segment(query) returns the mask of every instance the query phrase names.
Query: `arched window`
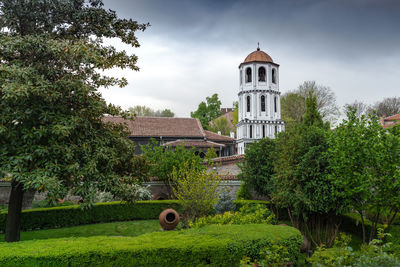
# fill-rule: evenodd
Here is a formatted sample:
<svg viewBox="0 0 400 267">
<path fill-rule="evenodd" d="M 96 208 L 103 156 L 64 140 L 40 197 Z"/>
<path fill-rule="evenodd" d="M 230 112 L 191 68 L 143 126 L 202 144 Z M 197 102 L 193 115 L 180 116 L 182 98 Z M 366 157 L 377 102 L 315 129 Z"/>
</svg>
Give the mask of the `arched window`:
<svg viewBox="0 0 400 267">
<path fill-rule="evenodd" d="M 258 81 L 261 82 L 265 82 L 266 71 L 264 67 L 260 67 L 258 70 Z"/>
<path fill-rule="evenodd" d="M 243 70 L 240 70 L 240 82 L 241 86 L 243 82 L 242 71 Z"/>
<path fill-rule="evenodd" d="M 265 112 L 265 97 L 263 94 L 261 97 L 261 111 L 264 112 Z"/>
<path fill-rule="evenodd" d="M 277 112 L 277 98 L 275 95 L 274 100 L 274 111 Z"/>
<path fill-rule="evenodd" d="M 252 72 L 250 67 L 249 66 L 246 70 L 246 83 L 252 82 Z"/>
<path fill-rule="evenodd" d="M 250 96 L 247 96 L 247 102 L 246 100 L 247 104 L 246 102 L 247 106 L 247 112 L 250 112 L 251 101 Z"/>
<path fill-rule="evenodd" d="M 253 138 L 253 134 L 252 129 L 253 131 L 252 126 L 251 124 L 249 127 L 249 137 L 252 138 Z"/>
<path fill-rule="evenodd" d="M 279 133 L 278 132 L 278 126 L 275 126 L 275 134 Z"/>
<path fill-rule="evenodd" d="M 276 84 L 276 70 L 274 67 L 272 70 L 272 83 Z"/>
<path fill-rule="evenodd" d="M 265 138 L 265 125 L 263 125 L 262 128 L 262 137 Z"/>
</svg>

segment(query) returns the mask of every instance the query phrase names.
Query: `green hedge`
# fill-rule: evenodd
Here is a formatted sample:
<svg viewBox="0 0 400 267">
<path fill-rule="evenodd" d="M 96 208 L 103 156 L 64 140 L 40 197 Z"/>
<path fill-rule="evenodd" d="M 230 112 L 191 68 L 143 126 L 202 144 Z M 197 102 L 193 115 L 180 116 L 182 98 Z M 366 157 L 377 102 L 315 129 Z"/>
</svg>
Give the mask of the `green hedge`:
<svg viewBox="0 0 400 267">
<path fill-rule="evenodd" d="M 158 219 L 160 213 L 167 208 L 172 208 L 180 212 L 181 208 L 178 200 L 156 200 L 152 201 L 139 201 L 133 204 L 129 204 L 117 202 L 98 203 L 91 208 L 84 210 L 78 205 L 49 208 L 42 208 L 22 211 L 21 223 L 23 231 L 41 229 L 57 228 L 87 224 L 106 222 L 148 219 Z M 0 213 L 0 233 L 5 231 L 7 211 Z M 258 201 L 246 201 L 243 200 L 235 202 L 238 209 L 246 203 L 252 204 L 268 204 L 268 202 Z"/>
<path fill-rule="evenodd" d="M 272 246 L 273 242 L 287 246 L 292 262 L 296 263 L 299 256 L 302 239 L 300 232 L 291 227 L 260 224 L 258 225 L 212 225 L 197 229 L 192 229 L 180 231 L 156 232 L 134 237 L 107 237 L 101 236 L 85 238 L 68 238 L 28 241 L 24 241 L 16 243 L 0 244 L 0 266 L 6 266 L 203 266 L 207 265 L 216 266 L 238 266 L 243 256 L 258 256 L 260 251 L 267 246 Z"/>
<path fill-rule="evenodd" d="M 21 228 L 23 231 L 30 230 L 55 228 L 105 222 L 147 219 L 156 219 L 163 210 L 167 208 L 174 208 L 179 212 L 181 208 L 178 200 L 165 200 L 163 201 L 139 201 L 133 204 L 129 204 L 118 202 L 113 202 L 99 203 L 88 209 L 83 210 L 79 205 L 57 207 L 51 208 L 44 208 L 25 210 L 22 212 L 21 221 Z M 2 212 L 0 215 L 0 231 L 4 232 L 6 223 L 7 212 Z"/>
</svg>

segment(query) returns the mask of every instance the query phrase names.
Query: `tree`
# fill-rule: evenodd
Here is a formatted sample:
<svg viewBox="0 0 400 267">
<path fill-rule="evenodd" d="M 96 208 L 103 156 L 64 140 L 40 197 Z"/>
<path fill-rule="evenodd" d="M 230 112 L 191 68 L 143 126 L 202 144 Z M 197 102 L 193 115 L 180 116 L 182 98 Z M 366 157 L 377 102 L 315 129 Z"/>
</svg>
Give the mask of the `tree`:
<svg viewBox="0 0 400 267">
<path fill-rule="evenodd" d="M 167 183 L 171 182 L 173 172 L 174 168 L 179 172 L 186 168 L 193 168 L 197 170 L 201 170 L 207 168 L 203 164 L 203 159 L 196 152 L 194 148 L 186 149 L 183 145 L 173 148 L 169 147 L 159 146 L 155 140 L 150 143 L 141 147 L 144 155 L 147 158 L 151 165 L 150 172 L 150 176 L 156 177 L 163 181 L 167 182 Z"/>
<path fill-rule="evenodd" d="M 192 167 L 196 164 L 190 164 L 190 162 L 184 162 L 184 168 L 177 170 L 175 167 L 172 174 L 172 180 L 174 183 L 173 191 L 176 198 L 181 201 L 184 223 L 187 226 L 197 218 L 207 215 L 212 211 L 214 205 L 217 201 L 220 192 L 218 188 L 220 181 L 219 176 L 213 172 L 208 172 L 205 170 L 199 170 Z"/>
<path fill-rule="evenodd" d="M 356 100 L 352 103 L 348 104 L 345 104 L 343 110 L 344 108 L 344 113 L 346 114 L 352 110 L 355 110 L 355 114 L 357 118 L 361 118 L 362 115 L 366 116 L 367 115 L 372 111 L 372 107 L 362 102 L 360 102 Z"/>
<path fill-rule="evenodd" d="M 275 140 L 267 138 L 263 138 L 253 143 L 246 148 L 244 161 L 239 165 L 241 172 L 238 177 L 243 181 L 259 194 L 270 198 L 273 188 L 271 178 L 274 173 L 274 164 L 273 166 L 274 159 L 273 154 L 275 151 Z"/>
<path fill-rule="evenodd" d="M 154 110 L 149 107 L 145 106 L 137 105 L 133 107 L 130 107 L 129 109 L 129 113 L 134 116 L 151 117 L 174 117 L 175 114 L 169 109 L 159 110 Z"/>
<path fill-rule="evenodd" d="M 389 129 L 383 129 L 379 122 L 379 118 L 373 113 L 367 116 L 356 117 L 356 110 L 350 109 L 346 119 L 332 133 L 329 139 L 329 146 L 330 176 L 335 185 L 339 189 L 337 192 L 338 197 L 346 200 L 346 205 L 351 209 L 357 211 L 360 216 L 363 233 L 363 238 L 364 244 L 367 240 L 367 233 L 365 227 L 365 220 L 367 213 L 371 215 L 369 218 L 372 222 L 372 229 L 370 232 L 369 240 L 373 239 L 379 222 L 382 216 L 388 218 L 385 223 L 390 225 L 400 210 L 400 197 L 398 193 L 400 190 L 400 171 L 399 167 L 400 159 L 400 127 L 397 125 Z"/>
<path fill-rule="evenodd" d="M 317 112 L 317 102 L 316 97 L 310 94 L 306 101 L 306 111 L 300 123 L 294 123 L 290 129 L 279 134 L 276 140 L 276 147 L 275 160 L 273 161 L 274 169 L 274 174 L 271 179 L 273 184 L 272 201 L 282 208 L 286 208 L 289 216 L 293 225 L 301 231 L 305 237 L 315 245 L 325 244 L 331 246 L 337 234 L 340 223 L 340 214 L 345 210 L 341 200 L 335 196 L 336 189 L 333 185 L 329 177 L 328 160 L 326 153 L 328 149 L 327 137 L 329 133 L 327 125 L 323 123 L 321 115 Z"/>
<path fill-rule="evenodd" d="M 209 122 L 218 117 L 222 114 L 220 109 L 221 105 L 221 101 L 218 98 L 218 94 L 214 94 L 210 97 L 206 97 L 206 102 L 202 101 L 199 105 L 197 110 L 193 112 L 191 112 L 191 117 L 194 118 L 198 118 L 200 121 L 204 129 L 208 129 L 209 127 Z"/>
<path fill-rule="evenodd" d="M 235 128 L 235 133 L 236 131 L 236 125 L 238 122 L 238 112 L 239 110 L 238 101 L 235 101 L 233 104 L 233 122 L 232 122 Z"/>
<path fill-rule="evenodd" d="M 118 107 L 107 105 L 98 90 L 99 86 L 110 87 L 115 85 L 126 86 L 126 80 L 102 75 L 101 71 L 117 67 L 139 70 L 136 65 L 137 57 L 103 44 L 103 38 L 116 38 L 133 47 L 139 47 L 134 31 L 145 30 L 148 24 L 140 24 L 130 19 L 119 19 L 114 11 L 104 9 L 102 1 L 98 0 L 82 1 L 45 1 L 39 0 L 25 1 L 3 0 L 0 4 L 1 41 L 0 52 L 0 173 L 11 177 L 12 188 L 8 210 L 6 233 L 6 241 L 19 241 L 21 205 L 24 191 L 29 190 L 47 191 L 49 200 L 61 199 L 70 190 L 72 194 L 82 196 L 85 205 L 90 205 L 97 191 L 108 191 L 115 195 L 125 194 L 127 200 L 134 193 L 134 183 L 140 183 L 144 175 L 145 158 L 134 157 L 134 144 L 126 138 L 128 134 L 122 125 L 107 124 L 102 121 L 103 114 L 124 115 Z"/>
<path fill-rule="evenodd" d="M 231 131 L 234 129 L 231 129 L 228 123 L 228 121 L 226 117 L 220 117 L 215 119 L 211 122 L 210 130 L 216 133 L 220 132 L 223 135 L 229 136 Z"/>
<path fill-rule="evenodd" d="M 394 115 L 400 113 L 400 97 L 392 97 L 390 98 L 386 98 L 383 100 L 379 102 L 377 102 L 372 106 L 372 110 L 376 110 L 377 116 L 382 117 L 386 117 Z"/>
<path fill-rule="evenodd" d="M 319 85 L 314 81 L 306 81 L 300 85 L 296 90 L 288 92 L 282 96 L 281 100 L 282 118 L 291 121 L 298 121 L 303 115 L 305 111 L 305 101 L 308 96 L 310 91 L 315 98 L 316 96 L 318 112 L 321 114 L 323 120 L 332 123 L 334 123 L 339 115 L 340 115 L 339 108 L 336 103 L 336 98 L 334 93 L 328 86 Z"/>
</svg>

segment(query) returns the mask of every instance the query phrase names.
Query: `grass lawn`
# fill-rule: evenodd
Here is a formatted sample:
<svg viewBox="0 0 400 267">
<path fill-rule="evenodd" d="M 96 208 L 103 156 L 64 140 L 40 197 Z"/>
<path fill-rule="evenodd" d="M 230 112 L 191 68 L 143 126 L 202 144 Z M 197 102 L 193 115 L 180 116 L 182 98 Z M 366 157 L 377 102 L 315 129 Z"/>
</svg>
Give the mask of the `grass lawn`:
<svg viewBox="0 0 400 267">
<path fill-rule="evenodd" d="M 79 237 L 102 236 L 136 236 L 151 232 L 162 231 L 158 220 L 137 220 L 135 221 L 130 221 L 107 223 L 92 224 L 72 227 L 61 228 L 57 229 L 37 230 L 33 231 L 21 232 L 21 241 L 37 239 L 44 239 L 68 237 Z M 4 242 L 4 234 L 0 234 L 0 242 Z"/>
</svg>

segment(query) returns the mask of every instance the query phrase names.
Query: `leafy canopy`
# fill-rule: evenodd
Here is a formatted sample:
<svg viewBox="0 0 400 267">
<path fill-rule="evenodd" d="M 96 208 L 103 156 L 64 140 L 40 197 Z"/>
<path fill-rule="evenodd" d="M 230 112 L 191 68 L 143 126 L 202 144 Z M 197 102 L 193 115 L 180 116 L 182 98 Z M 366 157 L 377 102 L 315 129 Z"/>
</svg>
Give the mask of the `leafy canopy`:
<svg viewBox="0 0 400 267">
<path fill-rule="evenodd" d="M 221 102 L 218 97 L 218 94 L 214 94 L 210 97 L 206 97 L 206 102 L 202 101 L 199 105 L 197 110 L 193 112 L 191 112 L 191 117 L 194 118 L 198 118 L 200 121 L 204 129 L 208 129 L 209 127 L 209 122 L 218 117 L 222 114 L 220 109 L 221 105 Z"/>
<path fill-rule="evenodd" d="M 105 38 L 115 38 L 133 47 L 138 47 L 139 43 L 135 35 L 136 30 L 145 30 L 148 25 L 138 23 L 130 19 L 119 19 L 114 11 L 104 9 L 102 1 L 64 0 L 45 1 L 41 0 L 24 1 L 4 0 L 0 2 L 1 13 L 0 18 L 1 31 L 0 36 L 0 172 L 23 184 L 24 188 L 49 192 L 48 197 L 54 200 L 65 195 L 71 189 L 73 194 L 82 196 L 87 203 L 91 202 L 97 190 L 108 191 L 118 195 L 123 194 L 129 201 L 133 193 L 133 183 L 139 183 L 146 175 L 146 163 L 143 158 L 134 156 L 134 146 L 121 125 L 106 124 L 101 121 L 104 114 L 122 115 L 120 108 L 107 104 L 98 91 L 98 87 L 126 86 L 126 80 L 107 76 L 102 71 L 113 68 L 127 68 L 137 70 L 137 57 L 103 43 Z"/>
</svg>

